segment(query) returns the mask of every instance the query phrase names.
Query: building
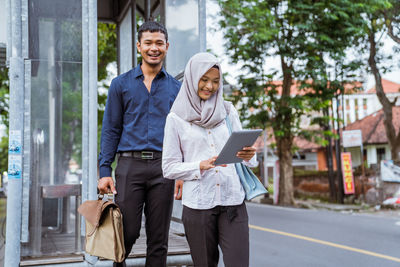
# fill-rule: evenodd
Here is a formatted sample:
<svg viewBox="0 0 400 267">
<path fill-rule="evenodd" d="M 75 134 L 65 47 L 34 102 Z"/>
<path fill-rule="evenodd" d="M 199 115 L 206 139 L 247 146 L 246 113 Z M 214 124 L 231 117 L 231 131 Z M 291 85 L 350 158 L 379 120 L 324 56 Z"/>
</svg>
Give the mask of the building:
<svg viewBox="0 0 400 267">
<path fill-rule="evenodd" d="M 364 159 L 366 159 L 369 167 L 374 167 L 383 159 L 391 159 L 390 148 L 388 144 L 383 123 L 383 118 L 382 107 L 376 95 L 375 86 L 366 91 L 362 91 L 362 83 L 356 81 L 355 83 L 346 85 L 345 90 L 346 94 L 339 98 L 339 115 L 341 119 L 344 113 L 344 122 L 345 130 L 353 130 L 358 129 L 362 130 L 363 141 L 364 145 Z M 294 138 L 294 146 L 298 150 L 294 153 L 293 164 L 294 168 L 321 170 L 328 170 L 327 161 L 326 148 L 313 142 L 298 137 Z M 385 79 L 382 80 L 384 91 L 392 102 L 396 97 L 399 97 L 396 104 L 400 106 L 400 84 L 395 83 Z M 359 147 L 346 149 L 352 153 L 353 163 L 353 168 L 361 165 L 361 152 Z M 257 150 L 261 159 L 263 156 L 264 141 L 260 137 L 256 143 Z M 312 116 L 304 116 L 300 124 L 303 128 L 309 128 Z M 298 86 L 294 83 L 291 87 L 291 95 L 302 95 L 305 91 L 299 90 Z M 271 168 L 278 157 L 272 155 L 268 159 L 267 165 Z M 333 166 L 336 170 L 336 164 L 335 149 L 333 146 Z M 336 99 L 332 100 L 333 109 L 336 110 Z M 273 84 L 280 86 L 283 81 L 274 81 Z M 274 142 L 273 138 L 267 142 L 267 146 Z M 397 112 L 400 107 L 395 108 L 394 117 Z M 280 93 L 281 87 L 277 87 L 278 93 Z M 394 127 L 399 130 L 400 124 Z M 400 120 L 399 116 L 393 121 Z M 340 104 L 344 102 L 344 107 Z"/>
<path fill-rule="evenodd" d="M 382 108 L 377 96 L 375 86 L 366 91 L 358 90 L 360 91 L 349 91 L 345 95 L 339 96 L 337 104 L 335 99 L 333 99 L 333 107 L 335 111 L 338 103 L 339 106 L 339 118 L 343 120 L 345 126 L 376 112 Z M 389 99 L 391 101 L 400 96 L 400 84 L 384 79 L 382 79 L 382 83 L 385 93 Z M 400 98 L 397 98 L 396 106 L 400 105 Z M 334 112 L 334 116 L 336 119 L 336 115 Z"/>
<path fill-rule="evenodd" d="M 391 153 L 383 121 L 384 116 L 382 108 L 380 110 L 371 114 L 360 120 L 354 122 L 346 126 L 345 130 L 362 130 L 363 153 L 364 161 L 366 161 L 368 167 L 378 167 L 381 160 L 391 160 Z M 353 168 L 361 165 L 361 151 L 359 147 L 347 148 L 347 151 L 351 152 L 352 156 Z M 398 134 L 400 127 L 400 106 L 395 106 L 393 109 L 393 121 L 396 132 Z"/>
</svg>

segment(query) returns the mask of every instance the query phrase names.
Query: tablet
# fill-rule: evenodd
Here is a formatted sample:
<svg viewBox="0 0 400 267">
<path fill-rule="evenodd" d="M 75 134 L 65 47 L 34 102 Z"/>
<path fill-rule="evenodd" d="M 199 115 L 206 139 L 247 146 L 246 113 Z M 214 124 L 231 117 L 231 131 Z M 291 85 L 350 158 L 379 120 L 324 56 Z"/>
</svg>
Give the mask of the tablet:
<svg viewBox="0 0 400 267">
<path fill-rule="evenodd" d="M 244 160 L 235 156 L 243 147 L 248 147 L 252 146 L 262 131 L 261 129 L 256 129 L 254 130 L 249 130 L 233 131 L 231 135 L 226 143 L 222 149 L 215 162 L 214 165 L 218 165 L 225 164 L 241 162 Z"/>
</svg>

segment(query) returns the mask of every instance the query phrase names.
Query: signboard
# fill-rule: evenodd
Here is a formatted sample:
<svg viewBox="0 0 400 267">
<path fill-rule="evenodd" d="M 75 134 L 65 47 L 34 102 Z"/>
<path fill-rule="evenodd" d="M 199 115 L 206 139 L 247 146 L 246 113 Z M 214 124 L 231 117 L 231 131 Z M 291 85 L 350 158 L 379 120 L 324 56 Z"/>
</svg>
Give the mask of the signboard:
<svg viewBox="0 0 400 267">
<path fill-rule="evenodd" d="M 342 165 L 343 179 L 344 189 L 344 193 L 347 194 L 354 194 L 355 192 L 354 183 L 354 179 L 352 170 L 351 153 L 349 152 L 343 152 L 341 153 Z"/>
<path fill-rule="evenodd" d="M 19 179 L 23 176 L 21 176 L 22 172 L 22 157 L 19 155 L 9 155 L 8 172 L 8 178 L 11 179 Z"/>
<path fill-rule="evenodd" d="M 22 142 L 21 131 L 17 130 L 14 130 L 9 132 L 9 144 L 8 153 L 10 154 L 17 155 L 21 155 L 22 148 L 21 147 Z"/>
<path fill-rule="evenodd" d="M 400 182 L 400 167 L 395 165 L 394 165 L 392 160 L 382 160 L 381 163 L 381 178 L 383 181 L 390 182 Z"/>
<path fill-rule="evenodd" d="M 349 130 L 347 131 L 343 131 L 342 135 L 343 143 L 343 147 L 353 147 L 362 146 L 362 134 L 361 130 Z"/>
</svg>

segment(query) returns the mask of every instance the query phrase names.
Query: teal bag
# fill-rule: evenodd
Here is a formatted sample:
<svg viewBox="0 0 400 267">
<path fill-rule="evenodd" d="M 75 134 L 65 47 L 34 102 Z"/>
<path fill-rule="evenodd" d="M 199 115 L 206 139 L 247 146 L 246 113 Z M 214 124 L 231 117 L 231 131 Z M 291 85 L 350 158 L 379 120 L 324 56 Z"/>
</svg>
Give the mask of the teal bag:
<svg viewBox="0 0 400 267">
<path fill-rule="evenodd" d="M 245 165 L 241 163 L 235 163 L 235 167 L 241 183 L 245 193 L 246 200 L 250 200 L 256 197 L 257 196 L 268 193 L 268 192 L 264 186 L 260 181 L 256 175 L 252 172 L 250 168 Z M 227 115 L 226 120 L 227 125 L 230 135 L 232 132 L 232 128 L 230 120 L 228 116 Z"/>
</svg>

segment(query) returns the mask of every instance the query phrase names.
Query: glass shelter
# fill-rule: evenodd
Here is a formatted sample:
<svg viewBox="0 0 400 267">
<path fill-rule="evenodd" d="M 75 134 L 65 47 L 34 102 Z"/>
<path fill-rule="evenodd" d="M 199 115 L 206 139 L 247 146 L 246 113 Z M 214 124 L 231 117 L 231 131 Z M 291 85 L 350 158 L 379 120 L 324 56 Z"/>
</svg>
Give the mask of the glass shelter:
<svg viewBox="0 0 400 267">
<path fill-rule="evenodd" d="M 166 62 L 166 70 L 177 78 L 181 77 L 187 60 L 196 52 L 205 51 L 205 0 L 26 0 L 7 0 L 8 19 L 7 58 L 10 69 L 10 142 L 21 143 L 19 152 L 9 152 L 9 168 L 18 168 L 14 176 L 9 176 L 9 190 L 7 202 L 7 233 L 5 266 L 29 266 L 45 264 L 63 264 L 68 263 L 72 266 L 87 266 L 83 249 L 84 224 L 76 209 L 82 201 L 97 198 L 97 148 L 98 144 L 97 105 L 97 21 L 115 23 L 117 27 L 118 73 L 123 73 L 137 65 L 136 34 L 138 23 L 151 19 L 164 23 L 168 28 L 170 46 Z M 180 214 L 179 201 L 174 209 L 175 221 L 179 221 Z M 95 266 L 104 266 L 97 262 Z"/>
</svg>

